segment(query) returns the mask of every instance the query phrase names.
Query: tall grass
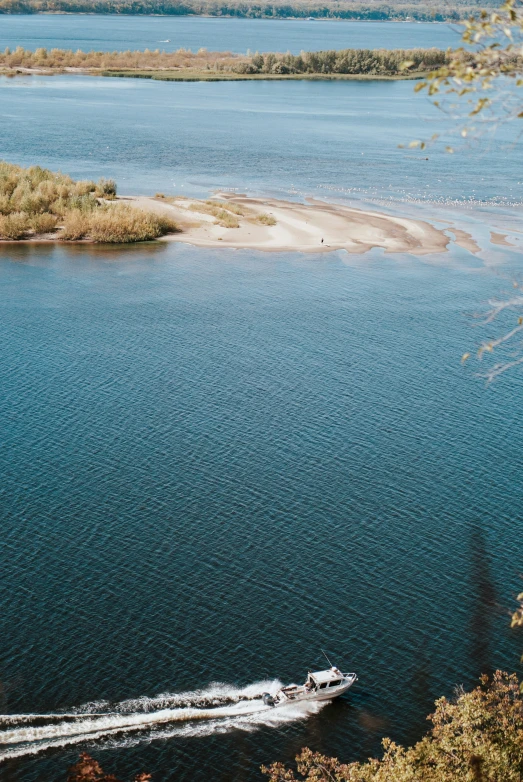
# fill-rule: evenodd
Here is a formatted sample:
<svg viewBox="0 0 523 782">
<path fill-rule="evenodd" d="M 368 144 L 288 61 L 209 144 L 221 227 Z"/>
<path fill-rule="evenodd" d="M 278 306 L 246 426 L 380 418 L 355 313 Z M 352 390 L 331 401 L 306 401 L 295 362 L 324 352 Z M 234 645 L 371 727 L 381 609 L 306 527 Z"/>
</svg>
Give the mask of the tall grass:
<svg viewBox="0 0 523 782">
<path fill-rule="evenodd" d="M 256 221 L 260 224 L 268 226 L 272 226 L 276 225 L 276 219 L 271 215 L 266 213 L 262 213 L 256 216 Z"/>
<path fill-rule="evenodd" d="M 86 239 L 96 242 L 122 243 L 149 240 L 179 229 L 173 220 L 120 203 L 107 203 L 116 198 L 117 186 L 113 180 L 100 179 L 97 183 L 90 181 L 75 181 L 67 175 L 52 172 L 37 166 L 26 168 L 0 161 L 0 238 L 11 240 L 53 234 L 59 239 L 70 240 Z"/>
<path fill-rule="evenodd" d="M 231 202 L 215 199 L 204 202 L 207 204 L 212 206 L 216 206 L 232 213 L 239 216 L 244 216 L 246 211 L 245 208 Z"/>
<path fill-rule="evenodd" d="M 183 49 L 173 52 L 155 50 L 115 52 L 88 52 L 40 48 L 33 52 L 18 47 L 13 51 L 7 49 L 0 53 L 0 68 L 16 69 L 21 68 L 53 70 L 73 68 L 113 71 L 145 71 L 180 70 L 203 71 L 207 73 L 266 74 L 276 75 L 305 74 L 399 75 L 403 73 L 402 64 L 407 60 L 412 63 L 409 72 L 422 72 L 435 69 L 445 64 L 447 55 L 444 51 L 436 49 L 384 50 L 349 49 L 338 51 L 303 52 L 298 55 L 279 53 L 244 55 L 227 52 L 211 52 L 201 49 L 196 53 Z M 111 192 L 114 183 L 100 180 L 97 186 L 98 190 L 105 189 L 105 195 L 110 197 L 116 194 Z M 95 183 L 76 183 L 90 186 Z"/>
<path fill-rule="evenodd" d="M 215 217 L 215 224 L 229 228 L 239 228 L 239 222 L 236 216 L 229 209 L 229 205 L 224 202 L 224 206 L 218 205 L 210 201 L 202 203 L 192 204 L 188 207 L 192 211 L 204 214 L 208 214 Z"/>
</svg>

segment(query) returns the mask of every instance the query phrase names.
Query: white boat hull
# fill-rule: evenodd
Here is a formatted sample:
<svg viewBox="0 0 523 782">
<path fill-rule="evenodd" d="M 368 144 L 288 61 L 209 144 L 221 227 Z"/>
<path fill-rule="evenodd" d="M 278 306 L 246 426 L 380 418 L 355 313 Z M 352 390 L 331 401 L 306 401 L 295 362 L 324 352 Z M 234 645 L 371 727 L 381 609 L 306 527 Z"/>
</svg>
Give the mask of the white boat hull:
<svg viewBox="0 0 523 782">
<path fill-rule="evenodd" d="M 315 686 L 311 686 L 311 679 L 303 686 L 291 685 L 281 688 L 274 697 L 267 693 L 263 696 L 264 703 L 270 707 L 278 707 L 306 701 L 327 701 L 335 699 L 343 694 L 356 682 L 358 677 L 355 673 L 343 674 L 340 672 L 338 677 L 333 683 L 334 686 L 329 682 Z M 335 683 L 339 680 L 339 684 Z"/>
</svg>

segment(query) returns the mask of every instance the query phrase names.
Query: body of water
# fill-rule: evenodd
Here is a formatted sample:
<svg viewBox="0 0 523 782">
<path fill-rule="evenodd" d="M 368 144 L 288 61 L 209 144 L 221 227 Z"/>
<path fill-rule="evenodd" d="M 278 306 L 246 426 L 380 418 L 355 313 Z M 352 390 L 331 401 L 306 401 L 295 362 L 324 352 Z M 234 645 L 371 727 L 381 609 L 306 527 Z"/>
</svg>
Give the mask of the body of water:
<svg viewBox="0 0 523 782">
<path fill-rule="evenodd" d="M 195 51 L 203 47 L 209 50 L 238 52 L 257 51 L 292 51 L 355 48 L 443 48 L 459 46 L 459 34 L 456 27 L 447 24 L 286 20 L 223 19 L 198 17 L 169 17 L 92 15 L 0 15 L 0 48 L 21 46 L 27 49 L 46 48 L 64 48 L 98 51 L 160 49 L 167 51 L 185 48 Z"/>
<path fill-rule="evenodd" d="M 2 714 L 112 713 L 96 741 L 76 740 L 64 724 L 42 735 L 2 718 L 2 730 L 17 730 L 18 744 L 0 744 L 0 782 L 61 781 L 81 750 L 88 750 L 121 779 L 147 769 L 155 781 L 260 780 L 259 764 L 291 759 L 304 744 L 348 761 L 379 753 L 383 735 L 408 743 L 421 737 L 434 699 L 496 667 L 517 668 L 522 643 L 508 628 L 508 612 L 519 589 L 522 470 L 521 374 L 513 373 L 488 388 L 459 357 L 488 335 L 466 317 L 521 273 L 521 256 L 514 248 L 488 245 L 488 228 L 501 219 L 520 219 L 520 151 L 497 144 L 463 150 L 453 158 L 436 148 L 417 156 L 397 148 L 414 137 L 430 137 L 441 121 L 408 82 L 265 82 L 184 84 L 67 76 L 0 79 L 0 156 L 23 165 L 42 164 L 80 177 L 116 177 L 122 192 L 208 195 L 217 187 L 297 199 L 312 195 L 473 224 L 486 238 L 479 256 L 461 249 L 420 259 L 374 251 L 364 256 L 276 254 L 202 249 L 167 242 L 126 248 L 11 244 L 0 249 L 0 303 L 3 343 L 0 365 L 0 565 L 0 701 Z M 276 711 L 266 715 L 241 712 L 246 699 L 323 666 L 320 647 L 361 679 L 348 696 L 317 711 Z M 226 30 L 230 20 L 129 19 L 103 17 L 104 24 L 212 24 Z M 142 725 L 165 707 L 176 710 L 175 722 Z M 31 17 L 36 23 L 69 24 L 72 17 Z M 193 706 L 210 709 L 205 720 L 189 720 Z M 290 22 L 244 22 L 284 30 Z M 130 714 L 139 727 L 132 733 L 120 727 Z M 389 25 L 389 38 L 407 25 Z"/>
<path fill-rule="evenodd" d="M 501 130 L 494 145 L 477 144 L 460 156 L 458 175 L 454 157 L 446 153 L 442 144 L 419 156 L 398 147 L 417 138 L 430 138 L 435 131 L 444 133 L 449 124 L 424 96 L 415 95 L 413 82 L 355 81 L 312 82 L 308 81 L 187 83 L 67 75 L 63 76 L 0 78 L 0 147 L 5 158 L 27 166 L 35 162 L 62 170 L 78 178 L 114 177 L 125 194 L 183 193 L 201 197 L 216 188 L 233 188 L 248 192 L 296 196 L 349 197 L 353 199 L 388 198 L 396 202 L 406 199 L 427 201 L 480 200 L 520 202 L 522 192 L 520 147 L 509 146 Z"/>
<path fill-rule="evenodd" d="M 433 699 L 495 667 L 516 668 L 521 644 L 510 634 L 506 612 L 518 587 L 521 510 L 521 378 L 514 376 L 488 390 L 458 360 L 475 338 L 464 315 L 493 292 L 493 278 L 470 269 L 423 266 L 409 258 L 383 260 L 377 252 L 347 266 L 342 255 L 311 257 L 200 250 L 166 245 L 124 250 L 20 247 L 1 251 L 3 348 L 0 368 L 2 433 L 2 595 L 0 665 L 4 713 L 50 713 L 77 708 L 138 713 L 183 705 L 227 705 L 246 684 L 260 694 L 275 679 L 292 682 L 323 663 L 319 649 L 325 646 L 340 666 L 357 671 L 361 679 L 347 697 L 315 714 L 299 711 L 180 722 L 73 744 L 62 728 L 40 743 L 53 748 L 32 757 L 35 747 L 0 746 L 0 780 L 60 780 L 81 749 L 88 749 L 119 777 L 146 768 L 158 780 L 260 779 L 259 764 L 277 759 L 289 761 L 303 744 L 353 761 L 378 752 L 381 735 L 408 742 L 421 736 Z"/>
</svg>

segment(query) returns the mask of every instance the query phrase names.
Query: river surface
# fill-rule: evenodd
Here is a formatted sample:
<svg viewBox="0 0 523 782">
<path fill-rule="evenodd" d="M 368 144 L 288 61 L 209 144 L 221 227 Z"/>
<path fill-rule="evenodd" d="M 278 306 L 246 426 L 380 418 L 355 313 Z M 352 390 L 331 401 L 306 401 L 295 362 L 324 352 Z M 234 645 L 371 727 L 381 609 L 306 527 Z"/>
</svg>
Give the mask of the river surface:
<svg viewBox="0 0 523 782">
<path fill-rule="evenodd" d="M 64 48 L 100 51 L 158 49 L 169 51 L 184 48 L 196 51 L 202 47 L 210 50 L 240 52 L 255 51 L 290 51 L 296 54 L 303 50 L 358 48 L 445 48 L 459 45 L 459 34 L 455 26 L 441 23 L 409 23 L 285 20 L 227 19 L 167 16 L 163 17 L 71 14 L 67 15 L 0 15 L 0 48 L 21 46 L 28 49 L 45 48 Z"/>
<path fill-rule="evenodd" d="M 49 732 L 36 734 L 37 720 L 13 727 L 18 744 L 0 744 L 0 782 L 59 782 L 83 749 L 124 780 L 145 769 L 155 781 L 261 780 L 259 764 L 291 759 L 304 744 L 350 761 L 379 753 L 383 735 L 408 743 L 421 737 L 434 699 L 494 668 L 517 669 L 522 640 L 509 631 L 507 613 L 519 588 L 523 449 L 522 376 L 514 371 L 488 387 L 459 356 L 508 324 L 473 330 L 470 316 L 522 274 L 519 249 L 490 244 L 490 226 L 511 225 L 514 244 L 521 213 L 521 154 L 518 147 L 479 144 L 450 157 L 436 147 L 421 155 L 408 154 L 397 145 L 433 132 L 440 119 L 406 82 L 268 82 L 187 84 L 61 76 L 0 79 L 0 150 L 9 161 L 58 167 L 76 177 L 115 176 L 123 193 L 178 192 L 204 196 L 221 187 L 300 200 L 310 195 L 403 214 L 458 221 L 482 242 L 478 255 L 458 247 L 437 256 L 264 253 L 201 249 L 165 243 L 123 248 L 5 244 L 0 252 L 0 299 L 3 345 L 0 362 L 0 568 L 0 711 L 5 714 L 103 713 L 96 740 L 76 735 L 56 716 Z M 249 711 L 253 696 L 323 666 L 320 647 L 361 680 L 345 698 L 320 710 Z M 170 723 L 153 722 L 161 709 L 173 709 Z M 192 720 L 194 706 L 205 710 L 205 720 Z"/>
</svg>

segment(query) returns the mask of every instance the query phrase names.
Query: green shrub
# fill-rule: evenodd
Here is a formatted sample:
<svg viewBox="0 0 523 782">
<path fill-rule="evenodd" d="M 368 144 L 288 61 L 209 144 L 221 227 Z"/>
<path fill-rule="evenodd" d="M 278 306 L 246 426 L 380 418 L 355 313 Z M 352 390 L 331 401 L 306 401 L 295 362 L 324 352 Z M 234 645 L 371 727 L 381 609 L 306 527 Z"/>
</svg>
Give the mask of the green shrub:
<svg viewBox="0 0 523 782">
<path fill-rule="evenodd" d="M 83 195 L 73 195 L 67 202 L 67 209 L 73 209 L 88 213 L 100 207 L 97 199 L 91 192 Z"/>
<path fill-rule="evenodd" d="M 74 194 L 80 196 L 96 192 L 97 186 L 95 182 L 88 180 L 80 180 L 75 183 L 73 190 Z"/>
</svg>

